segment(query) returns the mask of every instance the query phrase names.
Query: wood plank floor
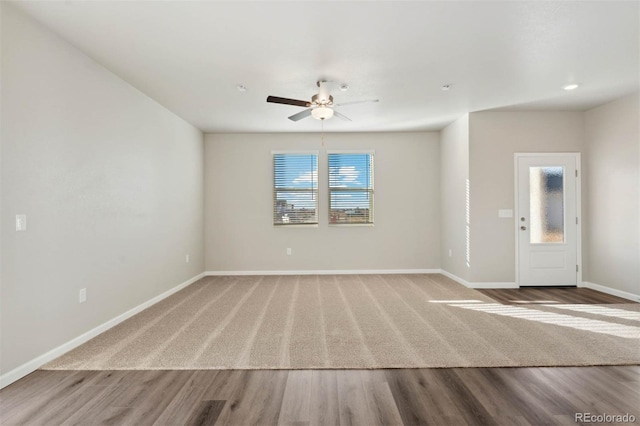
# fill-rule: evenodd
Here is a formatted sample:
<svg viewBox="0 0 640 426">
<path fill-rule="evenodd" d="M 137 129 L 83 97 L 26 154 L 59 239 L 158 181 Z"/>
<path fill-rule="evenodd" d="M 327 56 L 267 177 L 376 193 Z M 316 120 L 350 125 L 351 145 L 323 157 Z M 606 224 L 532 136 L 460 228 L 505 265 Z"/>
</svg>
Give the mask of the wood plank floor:
<svg viewBox="0 0 640 426">
<path fill-rule="evenodd" d="M 640 367 L 636 366 L 601 367 L 424 369 L 375 370 L 282 370 L 82 371 L 37 371 L 1 391 L 2 403 L 0 422 L 4 425 L 203 425 L 207 424 L 234 425 L 511 425 L 575 424 L 575 413 L 610 414 L 633 414 L 640 422 Z"/>
<path fill-rule="evenodd" d="M 601 366 L 595 367 L 406 369 L 366 370 L 236 370 L 126 371 L 37 371 L 0 391 L 0 425 L 251 425 L 255 424 L 276 425 L 505 425 L 590 424 L 576 421 L 575 413 L 632 415 L 640 423 L 640 366 Z M 587 289 L 521 289 L 517 290 L 482 290 L 485 294 L 502 303 L 530 303 L 554 301 L 558 303 L 630 303 Z"/>
</svg>

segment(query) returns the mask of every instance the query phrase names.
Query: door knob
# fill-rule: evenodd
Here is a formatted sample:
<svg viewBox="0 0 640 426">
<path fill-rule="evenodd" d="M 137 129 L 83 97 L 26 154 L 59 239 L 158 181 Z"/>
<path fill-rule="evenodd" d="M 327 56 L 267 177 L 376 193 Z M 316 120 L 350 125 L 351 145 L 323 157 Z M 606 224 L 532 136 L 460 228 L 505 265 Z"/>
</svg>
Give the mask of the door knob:
<svg viewBox="0 0 640 426">
<path fill-rule="evenodd" d="M 523 223 L 525 221 L 525 217 L 521 217 L 520 219 Z"/>
<path fill-rule="evenodd" d="M 520 229 L 524 231 L 525 230 L 527 229 L 526 226 L 521 226 Z"/>
</svg>

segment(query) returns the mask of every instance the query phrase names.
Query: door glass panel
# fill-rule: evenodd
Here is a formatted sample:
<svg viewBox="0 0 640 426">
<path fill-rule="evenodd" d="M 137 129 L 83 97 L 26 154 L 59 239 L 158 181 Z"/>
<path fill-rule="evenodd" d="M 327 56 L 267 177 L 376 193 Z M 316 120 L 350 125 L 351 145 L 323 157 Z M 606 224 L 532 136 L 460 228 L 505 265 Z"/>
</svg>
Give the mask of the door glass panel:
<svg viewBox="0 0 640 426">
<path fill-rule="evenodd" d="M 564 172 L 563 167 L 530 167 L 530 242 L 534 244 L 539 243 L 564 243 L 564 207 L 563 178 Z"/>
</svg>

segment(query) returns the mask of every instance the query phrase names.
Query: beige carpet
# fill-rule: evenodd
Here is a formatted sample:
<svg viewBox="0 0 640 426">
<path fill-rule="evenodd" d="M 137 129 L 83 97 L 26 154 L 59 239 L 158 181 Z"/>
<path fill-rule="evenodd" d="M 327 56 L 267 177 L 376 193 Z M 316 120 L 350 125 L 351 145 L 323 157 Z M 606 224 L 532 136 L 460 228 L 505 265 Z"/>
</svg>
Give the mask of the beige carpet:
<svg viewBox="0 0 640 426">
<path fill-rule="evenodd" d="M 269 369 L 459 367 L 616 365 L 640 364 L 640 313 L 637 304 L 607 305 L 501 305 L 476 291 L 468 289 L 441 275 L 340 275 L 336 276 L 279 276 L 207 277 L 133 317 L 45 366 L 46 369 Z"/>
</svg>

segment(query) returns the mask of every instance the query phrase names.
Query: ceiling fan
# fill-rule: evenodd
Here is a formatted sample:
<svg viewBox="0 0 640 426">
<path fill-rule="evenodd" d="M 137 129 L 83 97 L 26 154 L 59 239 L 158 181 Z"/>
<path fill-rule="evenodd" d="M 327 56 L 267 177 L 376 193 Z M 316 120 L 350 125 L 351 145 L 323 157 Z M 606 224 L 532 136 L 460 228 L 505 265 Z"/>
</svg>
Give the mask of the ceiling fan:
<svg viewBox="0 0 640 426">
<path fill-rule="evenodd" d="M 298 121 L 309 116 L 311 116 L 319 120 L 325 120 L 335 116 L 348 121 L 352 120 L 334 109 L 336 107 L 361 103 L 378 102 L 378 99 L 372 100 L 357 101 L 338 104 L 333 103 L 334 99 L 329 93 L 327 86 L 328 81 L 322 80 L 317 81 L 318 93 L 312 96 L 311 101 L 307 101 L 271 96 L 267 96 L 267 102 L 297 106 L 307 108 L 305 110 L 288 117 L 291 121 Z M 341 86 L 346 88 L 346 85 Z"/>
</svg>

